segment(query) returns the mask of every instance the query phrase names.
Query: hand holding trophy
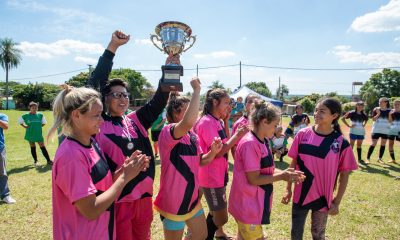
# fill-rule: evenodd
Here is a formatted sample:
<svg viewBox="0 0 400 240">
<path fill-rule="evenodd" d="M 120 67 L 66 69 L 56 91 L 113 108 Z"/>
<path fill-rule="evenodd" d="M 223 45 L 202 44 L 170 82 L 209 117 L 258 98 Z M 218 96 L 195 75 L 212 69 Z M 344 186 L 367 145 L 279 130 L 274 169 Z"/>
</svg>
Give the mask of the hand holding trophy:
<svg viewBox="0 0 400 240">
<path fill-rule="evenodd" d="M 150 38 L 154 45 L 161 51 L 169 55 L 166 61 L 166 65 L 162 65 L 162 70 L 161 89 L 166 92 L 168 92 L 172 89 L 179 91 L 183 91 L 183 87 L 180 81 L 180 76 L 183 76 L 183 68 L 180 64 L 179 57 L 181 53 L 186 51 L 193 46 L 196 40 L 196 37 L 191 35 L 192 31 L 190 27 L 184 23 L 173 21 L 167 21 L 160 24 L 156 26 L 155 31 L 157 35 L 152 34 Z M 185 43 L 190 41 L 192 38 L 192 41 L 189 47 L 185 48 Z M 161 47 L 155 43 L 154 39 L 161 43 Z"/>
</svg>

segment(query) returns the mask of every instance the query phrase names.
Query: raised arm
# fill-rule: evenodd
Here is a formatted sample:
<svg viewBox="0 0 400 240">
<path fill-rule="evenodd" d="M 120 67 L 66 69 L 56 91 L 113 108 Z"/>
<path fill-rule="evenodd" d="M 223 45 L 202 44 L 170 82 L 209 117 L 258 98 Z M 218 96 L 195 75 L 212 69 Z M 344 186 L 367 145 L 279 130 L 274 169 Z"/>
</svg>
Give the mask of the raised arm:
<svg viewBox="0 0 400 240">
<path fill-rule="evenodd" d="M 193 126 L 198 118 L 198 114 L 200 102 L 200 88 L 201 90 L 200 82 L 198 78 L 193 78 L 190 83 L 193 89 L 193 92 L 191 100 L 182 120 L 176 124 L 173 130 L 173 135 L 175 139 L 178 139 L 185 135 Z"/>
<path fill-rule="evenodd" d="M 130 40 L 130 35 L 126 35 L 121 31 L 115 31 L 112 35 L 111 39 L 107 47 L 103 54 L 100 58 L 86 85 L 87 87 L 91 87 L 103 93 L 103 90 L 106 85 L 108 81 L 109 74 L 111 73 L 113 63 L 113 59 L 118 48 L 122 45 L 126 44 Z"/>
</svg>

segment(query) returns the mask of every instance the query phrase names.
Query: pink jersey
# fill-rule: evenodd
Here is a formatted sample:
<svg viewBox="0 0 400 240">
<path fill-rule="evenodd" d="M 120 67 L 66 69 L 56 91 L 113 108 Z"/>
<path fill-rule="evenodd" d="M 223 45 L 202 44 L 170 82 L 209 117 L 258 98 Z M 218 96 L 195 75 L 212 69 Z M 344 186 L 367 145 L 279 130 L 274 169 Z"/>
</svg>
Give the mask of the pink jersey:
<svg viewBox="0 0 400 240">
<path fill-rule="evenodd" d="M 71 138 L 66 138 L 58 148 L 55 156 L 52 174 L 53 229 L 53 239 L 115 239 L 115 234 L 113 233 L 114 225 L 114 215 L 113 206 L 103 213 L 96 220 L 89 220 L 82 216 L 74 204 L 78 200 L 93 194 L 100 195 L 110 187 L 113 183 L 110 170 L 96 143 L 92 142 L 90 146 L 85 146 Z"/>
<path fill-rule="evenodd" d="M 271 184 L 256 186 L 249 183 L 246 176 L 246 172 L 260 171 L 260 174 L 265 175 L 273 175 L 275 169 L 274 162 L 269 146 L 268 139 L 261 140 L 252 132 L 248 132 L 241 140 L 239 143 L 235 153 L 235 158 L 234 171 L 232 183 L 229 200 L 229 211 L 234 218 L 239 221 L 246 224 L 270 224 L 270 214 L 272 205 L 273 185 Z"/>
<path fill-rule="evenodd" d="M 247 116 L 243 116 L 239 118 L 234 124 L 232 128 L 232 134 L 233 136 L 236 131 L 238 127 L 243 126 L 249 125 L 249 120 Z M 240 139 L 238 139 L 236 146 L 239 143 Z"/>
<path fill-rule="evenodd" d="M 163 216 L 176 221 L 183 221 L 191 218 L 190 214 L 196 207 L 201 208 L 199 200 L 199 185 L 198 174 L 200 163 L 200 156 L 202 152 L 198 143 L 198 139 L 197 135 L 190 131 L 180 139 L 175 139 L 172 132 L 175 124 L 169 124 L 163 128 L 159 136 L 159 144 L 161 165 L 160 190 L 154 203 L 155 207 Z"/>
<path fill-rule="evenodd" d="M 352 149 L 347 140 L 344 139 L 342 134 L 335 131 L 328 135 L 322 135 L 315 132 L 314 127 L 308 127 L 299 131 L 294 140 L 288 155 L 292 158 L 297 160 L 296 169 L 304 172 L 306 178 L 304 182 L 300 184 L 296 184 L 294 190 L 293 203 L 303 208 L 323 211 L 327 211 L 330 207 L 333 199 L 333 193 L 338 173 L 340 172 L 356 170 L 358 167 Z"/>
<path fill-rule="evenodd" d="M 228 159 L 227 154 L 224 156 L 218 157 L 213 160 L 210 164 L 200 167 L 199 172 L 200 186 L 208 188 L 220 188 L 226 186 L 228 181 Z M 199 119 L 195 126 L 195 131 L 198 135 L 201 149 L 205 152 L 208 152 L 215 137 L 220 137 L 224 144 L 228 139 L 223 126 L 222 121 L 209 114 L 207 114 Z"/>
<path fill-rule="evenodd" d="M 100 133 L 96 135 L 96 139 L 103 151 L 112 172 L 114 172 L 123 164 L 125 159 L 129 156 L 136 150 L 141 150 L 144 155 L 152 156 L 152 151 L 147 132 L 138 119 L 135 112 L 133 112 L 123 117 L 116 117 L 104 116 L 104 122 L 101 127 Z M 152 157 L 148 170 L 141 173 L 127 184 L 118 198 L 117 202 L 128 202 L 143 198 L 144 197 L 151 197 L 153 192 L 153 185 L 155 169 L 154 159 Z"/>
</svg>

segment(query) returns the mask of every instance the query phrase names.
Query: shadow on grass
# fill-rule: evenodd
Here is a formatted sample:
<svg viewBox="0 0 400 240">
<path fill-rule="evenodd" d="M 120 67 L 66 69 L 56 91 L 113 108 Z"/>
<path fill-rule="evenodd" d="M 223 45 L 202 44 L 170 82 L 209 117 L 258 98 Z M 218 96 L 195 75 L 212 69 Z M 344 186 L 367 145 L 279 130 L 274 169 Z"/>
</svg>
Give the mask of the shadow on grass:
<svg viewBox="0 0 400 240">
<path fill-rule="evenodd" d="M 29 171 L 29 170 L 34 168 L 34 166 L 32 165 L 26 165 L 28 166 L 24 166 L 19 168 L 14 168 L 8 171 L 7 170 L 7 175 L 17 174 L 22 172 Z"/>
<path fill-rule="evenodd" d="M 45 165 L 41 165 L 36 167 L 36 171 L 40 173 L 44 173 L 50 171 L 51 171 L 52 167 L 52 166 L 47 164 Z"/>
<path fill-rule="evenodd" d="M 381 174 L 389 177 L 393 177 L 394 178 L 399 176 L 392 175 L 391 172 L 392 171 L 398 173 L 400 173 L 400 168 L 392 165 L 386 165 L 388 164 L 382 165 L 368 164 L 370 165 L 361 165 L 359 166 L 361 170 L 361 171 L 376 174 Z"/>
</svg>

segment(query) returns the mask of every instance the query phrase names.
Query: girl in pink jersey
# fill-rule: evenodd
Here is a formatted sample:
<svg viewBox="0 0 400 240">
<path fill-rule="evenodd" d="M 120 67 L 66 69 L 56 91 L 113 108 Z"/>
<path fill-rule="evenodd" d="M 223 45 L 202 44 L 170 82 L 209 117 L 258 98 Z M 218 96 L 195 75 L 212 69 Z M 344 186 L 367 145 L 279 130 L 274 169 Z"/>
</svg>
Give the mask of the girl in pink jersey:
<svg viewBox="0 0 400 240">
<path fill-rule="evenodd" d="M 206 154 L 202 154 L 201 148 L 198 143 L 198 136 L 190 130 L 197 120 L 199 107 L 200 83 L 197 78 L 192 78 L 191 83 L 193 90 L 192 99 L 185 97 L 176 96 L 176 93 L 171 93 L 167 107 L 167 117 L 169 124 L 163 128 L 159 136 L 161 167 L 160 190 L 154 203 L 156 209 L 160 214 L 164 229 L 164 239 L 170 240 L 177 239 L 182 239 L 185 223 L 187 224 L 191 235 L 191 239 L 204 240 L 207 236 L 206 222 L 200 200 L 198 172 L 199 166 L 206 164 L 213 160 L 222 147 L 222 143 L 219 138 L 213 141 L 211 148 Z"/>
<path fill-rule="evenodd" d="M 250 118 L 252 130 L 241 139 L 236 150 L 234 170 L 232 185 L 229 200 L 229 211 L 236 221 L 239 229 L 237 239 L 265 239 L 261 225 L 270 223 L 270 215 L 272 203 L 273 182 L 281 180 L 299 182 L 303 180 L 304 176 L 301 172 L 290 169 L 283 171 L 275 168 L 273 158 L 268 139 L 274 136 L 275 129 L 279 123 L 280 119 L 280 110 L 276 107 L 269 103 L 263 101 L 255 104 L 255 108 L 252 112 Z"/>
<path fill-rule="evenodd" d="M 85 88 L 71 88 L 67 88 L 59 93 L 54 102 L 53 111 L 55 122 L 50 131 L 48 138 L 55 133 L 58 127 L 62 125 L 63 133 L 67 137 L 59 147 L 56 152 L 52 174 L 53 214 L 53 239 L 115 239 L 114 228 L 114 218 L 113 203 L 124 187 L 128 182 L 148 167 L 148 158 L 138 152 L 133 153 L 116 172 L 112 175 L 100 149 L 91 136 L 98 134 L 103 120 L 101 116 L 102 106 L 99 93 L 91 89 Z"/>
<path fill-rule="evenodd" d="M 241 117 L 233 124 L 232 131 L 232 136 L 240 126 L 247 126 L 249 125 L 249 121 L 248 117 L 249 117 L 251 113 L 250 112 L 255 101 L 259 100 L 259 97 L 255 94 L 251 93 L 247 95 L 245 99 L 245 112 L 242 117 Z M 235 153 L 235 152 L 237 144 L 236 144 L 232 147 L 231 151 L 233 158 Z M 236 142 L 238 143 L 240 140 L 240 139 Z"/>
<path fill-rule="evenodd" d="M 169 92 L 163 92 L 159 86 L 151 100 L 136 111 L 126 114 L 129 106 L 129 99 L 128 84 L 121 79 L 114 79 L 108 80 L 111 70 L 115 53 L 119 47 L 129 41 L 129 36 L 119 31 L 113 33 L 112 38 L 107 48 L 104 53 L 100 58 L 98 63 L 89 80 L 89 85 L 100 87 L 100 91 L 104 99 L 105 110 L 103 114 L 104 122 L 101 126 L 100 134 L 96 135 L 96 139 L 103 150 L 110 167 L 111 172 L 116 171 L 124 162 L 127 156 L 130 156 L 134 151 L 139 150 L 151 157 L 148 170 L 142 172 L 135 178 L 127 184 L 118 198 L 115 205 L 116 217 L 116 232 L 118 240 L 150 240 L 151 234 L 151 225 L 153 218 L 153 206 L 152 202 L 153 186 L 155 174 L 155 165 L 154 156 L 150 140 L 148 135 L 148 131 L 152 124 L 165 107 L 169 96 Z M 180 64 L 178 56 L 167 58 L 167 63 L 172 62 L 168 59 L 173 59 L 172 63 Z"/>
<path fill-rule="evenodd" d="M 218 153 L 213 161 L 207 165 L 200 167 L 199 174 L 200 185 L 202 188 L 209 207 L 210 211 L 207 217 L 207 225 L 208 235 L 207 239 L 214 239 L 215 232 L 218 228 L 223 226 L 228 220 L 226 196 L 226 187 L 228 180 L 228 162 L 227 153 L 248 130 L 246 126 L 241 126 L 229 139 L 225 130 L 228 123 L 230 107 L 229 108 L 230 98 L 226 91 L 222 89 L 212 89 L 207 92 L 203 109 L 202 116 L 197 122 L 195 126 L 195 131 L 199 137 L 199 142 L 200 146 L 204 151 L 209 150 L 215 138 L 220 137 L 223 143 L 223 147 Z M 220 237 L 227 238 L 221 230 L 221 235 L 215 237 Z M 221 121 L 223 117 L 224 123 Z"/>
<path fill-rule="evenodd" d="M 304 226 L 308 212 L 312 210 L 311 219 L 311 232 L 313 239 L 325 239 L 325 232 L 328 214 L 335 215 L 339 213 L 339 207 L 346 189 L 350 172 L 357 169 L 357 164 L 351 147 L 348 141 L 343 138 L 338 121 L 341 115 L 341 103 L 332 98 L 327 98 L 322 100 L 317 103 L 314 114 L 315 126 L 304 128 L 298 132 L 289 151 L 288 156 L 292 158 L 292 162 L 290 166 L 305 173 L 306 178 L 304 182 L 295 186 L 294 191 L 292 213 L 292 226 L 291 235 L 292 239 L 302 239 L 304 230 Z M 288 183 L 286 194 L 281 201 L 286 204 L 289 202 L 292 194 L 291 183 Z M 334 191 L 338 177 L 338 186 L 336 196 L 334 197 Z"/>
</svg>

